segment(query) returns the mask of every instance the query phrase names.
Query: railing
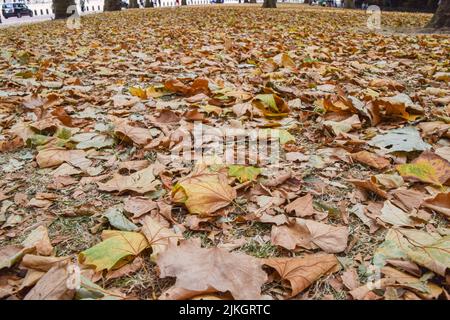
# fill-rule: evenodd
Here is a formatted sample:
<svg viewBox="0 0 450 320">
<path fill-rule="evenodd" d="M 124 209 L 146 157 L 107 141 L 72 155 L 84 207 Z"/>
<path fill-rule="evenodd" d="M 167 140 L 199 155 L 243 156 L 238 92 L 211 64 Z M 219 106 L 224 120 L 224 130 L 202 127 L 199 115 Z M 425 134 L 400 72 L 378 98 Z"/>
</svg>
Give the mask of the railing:
<svg viewBox="0 0 450 320">
<path fill-rule="evenodd" d="M 28 6 L 33 12 L 35 16 L 50 16 L 53 14 L 52 5 L 52 1 L 41 1 L 38 3 L 29 3 L 25 2 Z M 102 12 L 104 4 L 104 0 L 85 0 L 85 10 L 83 14 L 88 14 Z M 177 7 L 177 1 L 173 0 L 153 0 L 154 7 Z M 187 5 L 216 5 L 209 0 L 187 0 Z M 281 1 L 279 0 L 280 3 L 304 3 L 304 0 L 297 0 Z M 239 0 L 223 0 L 225 4 L 239 4 Z M 75 1 L 78 5 L 79 12 L 81 12 L 81 8 L 78 1 Z M 257 0 L 256 3 L 262 3 L 264 0 Z M 178 5 L 179 7 L 181 4 L 181 0 L 179 0 Z M 241 3 L 244 3 L 244 0 L 241 0 Z"/>
</svg>

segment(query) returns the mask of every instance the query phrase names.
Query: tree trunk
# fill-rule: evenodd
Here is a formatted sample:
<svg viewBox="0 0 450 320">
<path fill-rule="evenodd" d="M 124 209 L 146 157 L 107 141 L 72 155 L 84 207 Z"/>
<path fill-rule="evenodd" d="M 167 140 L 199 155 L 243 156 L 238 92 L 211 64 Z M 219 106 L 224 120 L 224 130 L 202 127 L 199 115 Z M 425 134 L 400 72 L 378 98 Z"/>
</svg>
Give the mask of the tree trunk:
<svg viewBox="0 0 450 320">
<path fill-rule="evenodd" d="M 67 13 L 68 6 L 75 5 L 75 1 L 73 0 L 53 0 L 53 8 L 55 15 L 55 19 L 63 19 L 67 18 L 73 14 L 71 13 Z"/>
<path fill-rule="evenodd" d="M 433 28 L 450 28 L 450 0 L 441 0 L 441 2 L 437 10 L 429 24 L 426 26 Z"/>
<path fill-rule="evenodd" d="M 264 8 L 276 8 L 276 0 L 264 0 L 263 7 Z"/>
<path fill-rule="evenodd" d="M 145 2 L 144 7 L 147 8 L 153 7 L 153 1 L 149 0 L 145 0 Z"/>
<path fill-rule="evenodd" d="M 139 8 L 139 5 L 137 0 L 130 0 L 129 3 L 129 8 Z"/>
<path fill-rule="evenodd" d="M 344 0 L 344 7 L 347 8 L 355 8 L 355 1 L 353 0 Z"/>
<path fill-rule="evenodd" d="M 257 3 L 257 1 L 255 0 L 250 0 L 250 3 Z"/>
<path fill-rule="evenodd" d="M 104 5 L 104 11 L 120 11 L 121 9 L 121 0 L 105 0 Z"/>
<path fill-rule="evenodd" d="M 187 0 L 181 0 L 181 5 L 183 6 L 187 5 Z"/>
</svg>

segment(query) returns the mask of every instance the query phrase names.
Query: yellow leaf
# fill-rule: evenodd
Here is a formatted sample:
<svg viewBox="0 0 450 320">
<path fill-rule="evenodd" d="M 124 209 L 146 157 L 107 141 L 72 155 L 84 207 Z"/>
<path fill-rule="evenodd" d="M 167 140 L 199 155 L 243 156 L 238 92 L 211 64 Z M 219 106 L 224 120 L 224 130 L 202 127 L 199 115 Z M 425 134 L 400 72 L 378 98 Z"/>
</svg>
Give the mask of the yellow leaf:
<svg viewBox="0 0 450 320">
<path fill-rule="evenodd" d="M 133 232 L 115 231 L 105 230 L 102 235 L 104 240 L 96 245 L 80 253 L 79 258 L 80 262 L 89 266 L 94 266 L 96 271 L 116 269 L 122 266 L 130 261 L 141 252 L 148 247 L 148 243 L 144 235 L 140 233 Z"/>
<path fill-rule="evenodd" d="M 232 187 L 228 185 L 227 176 L 221 173 L 209 173 L 205 168 L 200 172 L 194 172 L 194 174 L 183 179 L 176 184 L 172 191 L 172 200 L 177 203 L 184 203 L 184 204 L 191 214 L 209 215 L 222 208 L 230 204 L 236 197 L 236 192 Z"/>
<path fill-rule="evenodd" d="M 450 177 L 450 164 L 448 161 L 433 153 L 428 151 L 422 153 L 419 157 L 409 164 L 403 164 L 396 167 L 401 176 L 405 178 L 410 180 L 433 184 L 438 186 L 442 186 Z"/>
<path fill-rule="evenodd" d="M 139 98 L 143 99 L 147 99 L 147 97 L 146 90 L 143 89 L 139 87 L 131 87 L 130 86 L 129 91 L 132 96 L 140 97 Z"/>
</svg>

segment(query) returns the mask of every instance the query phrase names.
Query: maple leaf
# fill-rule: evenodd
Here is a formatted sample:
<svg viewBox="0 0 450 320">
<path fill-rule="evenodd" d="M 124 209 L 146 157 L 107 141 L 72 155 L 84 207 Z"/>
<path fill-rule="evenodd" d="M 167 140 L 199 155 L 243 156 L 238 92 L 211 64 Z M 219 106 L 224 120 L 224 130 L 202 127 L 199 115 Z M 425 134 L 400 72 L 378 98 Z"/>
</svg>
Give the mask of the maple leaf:
<svg viewBox="0 0 450 320">
<path fill-rule="evenodd" d="M 257 259 L 242 253 L 229 253 L 228 251 L 218 248 L 200 248 L 199 243 L 192 240 L 182 241 L 179 246 L 170 244 L 168 249 L 159 254 L 157 261 L 161 274 L 161 278 L 169 276 L 176 277 L 175 287 L 202 292 L 208 292 L 211 288 L 220 292 L 225 292 L 229 291 L 235 299 L 240 299 L 244 300 L 261 298 L 261 287 L 267 280 L 267 274 L 261 269 L 262 264 Z"/>
<path fill-rule="evenodd" d="M 230 165 L 228 171 L 228 175 L 232 177 L 237 177 L 240 183 L 241 182 L 242 183 L 248 181 L 254 181 L 261 172 L 261 169 L 252 166 Z"/>
<path fill-rule="evenodd" d="M 263 260 L 265 264 L 275 269 L 281 278 L 290 282 L 291 288 L 291 292 L 290 296 L 295 296 L 311 285 L 311 284 L 322 276 L 339 270 L 338 261 L 334 255 L 328 254 L 312 254 L 300 257 L 290 258 L 269 258 Z"/>
<path fill-rule="evenodd" d="M 148 243 L 144 235 L 135 232 L 119 231 L 111 231 L 105 230 L 102 235 L 103 241 L 79 254 L 79 258 L 80 262 L 88 266 L 94 266 L 96 271 L 116 269 L 124 265 L 148 247 Z"/>
<path fill-rule="evenodd" d="M 228 185 L 227 176 L 220 173 L 208 172 L 206 168 L 198 172 L 194 172 L 192 175 L 182 179 L 173 187 L 172 194 L 172 200 L 176 203 L 183 203 L 191 214 L 209 215 L 230 204 L 236 197 L 236 192 L 232 187 Z"/>
<path fill-rule="evenodd" d="M 445 183 L 450 179 L 450 163 L 446 160 L 439 156 L 431 152 L 423 152 L 419 157 L 415 159 L 412 163 L 399 165 L 396 167 L 401 176 L 405 178 L 410 180 L 417 181 L 434 184 L 440 186 Z"/>
<path fill-rule="evenodd" d="M 290 250 L 294 249 L 298 246 L 307 249 L 311 249 L 320 248 L 328 253 L 336 253 L 344 251 L 347 246 L 348 235 L 348 231 L 347 227 L 338 227 L 321 223 L 311 220 L 296 218 L 293 222 L 287 225 L 272 227 L 271 240 L 272 244 L 279 245 Z"/>
<path fill-rule="evenodd" d="M 113 191 L 117 191 L 120 193 L 131 191 L 141 194 L 156 190 L 156 187 L 161 183 L 154 177 L 154 170 L 152 166 L 150 166 L 145 169 L 136 172 L 128 176 L 124 176 L 116 172 L 111 179 L 104 183 L 98 181 L 99 190 L 111 192 Z"/>
</svg>

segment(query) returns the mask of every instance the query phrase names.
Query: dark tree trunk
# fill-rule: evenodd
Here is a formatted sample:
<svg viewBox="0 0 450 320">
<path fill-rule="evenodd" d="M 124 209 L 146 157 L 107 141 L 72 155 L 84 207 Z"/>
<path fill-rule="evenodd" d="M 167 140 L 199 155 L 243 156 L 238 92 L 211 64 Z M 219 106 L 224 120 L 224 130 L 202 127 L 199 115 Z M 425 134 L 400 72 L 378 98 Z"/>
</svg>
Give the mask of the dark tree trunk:
<svg viewBox="0 0 450 320">
<path fill-rule="evenodd" d="M 121 9 L 121 0 L 105 0 L 104 5 L 104 11 L 120 11 Z"/>
<path fill-rule="evenodd" d="M 432 19 L 428 25 L 428 27 L 435 28 L 450 28 L 450 0 L 442 0 L 437 10 Z"/>
<path fill-rule="evenodd" d="M 355 8 L 355 1 L 353 0 L 344 0 L 344 7 L 347 8 Z"/>
<path fill-rule="evenodd" d="M 137 0 L 130 0 L 129 3 L 129 8 L 139 8 L 139 5 Z"/>
<path fill-rule="evenodd" d="M 154 5 L 153 6 L 153 1 L 149 0 L 145 0 L 144 7 L 147 8 L 153 7 Z"/>
<path fill-rule="evenodd" d="M 181 0 L 181 5 L 183 6 L 187 5 L 187 0 Z"/>
<path fill-rule="evenodd" d="M 55 19 L 64 19 L 69 17 L 73 14 L 71 12 L 67 13 L 68 6 L 75 5 L 75 1 L 73 0 L 53 0 L 53 7 L 55 15 Z"/>
<path fill-rule="evenodd" d="M 255 0 L 250 0 L 250 3 L 257 3 L 257 1 Z"/>
<path fill-rule="evenodd" d="M 264 8 L 276 8 L 276 0 L 264 0 L 263 7 Z"/>
</svg>

